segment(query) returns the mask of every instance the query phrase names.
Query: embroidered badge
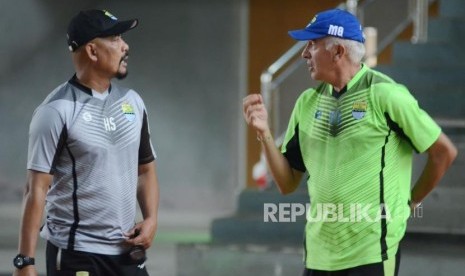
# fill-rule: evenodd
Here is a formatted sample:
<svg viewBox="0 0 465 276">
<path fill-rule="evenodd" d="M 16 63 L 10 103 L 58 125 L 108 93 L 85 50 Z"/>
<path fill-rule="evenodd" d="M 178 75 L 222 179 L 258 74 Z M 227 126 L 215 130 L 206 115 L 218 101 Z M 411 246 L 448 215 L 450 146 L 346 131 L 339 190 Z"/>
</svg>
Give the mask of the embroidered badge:
<svg viewBox="0 0 465 276">
<path fill-rule="evenodd" d="M 117 18 L 115 16 L 106 10 L 103 10 L 105 15 L 113 20 L 115 20 L 116 22 Z"/>
<path fill-rule="evenodd" d="M 127 102 L 123 102 L 122 107 L 121 105 L 122 111 L 128 121 L 134 121 L 135 117 L 135 115 L 133 107 Z"/>
<path fill-rule="evenodd" d="M 310 22 L 306 27 L 307 28 L 316 21 L 318 15 L 315 15 Z"/>
<path fill-rule="evenodd" d="M 358 120 L 362 119 L 365 115 L 367 110 L 367 103 L 364 101 L 356 101 L 353 103 L 352 112 L 352 116 L 356 119 Z"/>
</svg>

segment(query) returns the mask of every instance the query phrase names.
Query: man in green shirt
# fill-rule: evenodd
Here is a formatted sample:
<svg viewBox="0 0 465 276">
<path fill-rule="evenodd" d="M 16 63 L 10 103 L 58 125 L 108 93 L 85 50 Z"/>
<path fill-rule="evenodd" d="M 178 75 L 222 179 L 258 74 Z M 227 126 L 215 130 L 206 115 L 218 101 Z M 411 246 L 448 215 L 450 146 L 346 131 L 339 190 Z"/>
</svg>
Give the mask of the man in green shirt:
<svg viewBox="0 0 465 276">
<path fill-rule="evenodd" d="M 307 182 L 311 203 L 305 230 L 305 275 L 383 275 L 390 276 L 397 275 L 400 256 L 398 248 L 405 231 L 410 211 L 416 207 L 438 183 L 456 156 L 457 150 L 433 119 L 419 107 L 415 99 L 404 86 L 397 83 L 387 76 L 369 68 L 361 62 L 365 52 L 362 28 L 355 16 L 343 10 L 335 9 L 318 13 L 304 29 L 288 32 L 293 39 L 308 41 L 301 55 L 306 60 L 311 77 L 322 82 L 316 87 L 304 91 L 296 102 L 280 153 L 274 144 L 267 120 L 268 116 L 260 94 L 251 94 L 244 99 L 243 110 L 246 121 L 255 130 L 262 144 L 269 168 L 281 193 L 286 194 L 295 191 L 304 171 L 310 176 Z M 410 186 L 413 150 L 420 153 L 427 152 L 428 160 L 422 173 L 411 191 Z"/>
</svg>

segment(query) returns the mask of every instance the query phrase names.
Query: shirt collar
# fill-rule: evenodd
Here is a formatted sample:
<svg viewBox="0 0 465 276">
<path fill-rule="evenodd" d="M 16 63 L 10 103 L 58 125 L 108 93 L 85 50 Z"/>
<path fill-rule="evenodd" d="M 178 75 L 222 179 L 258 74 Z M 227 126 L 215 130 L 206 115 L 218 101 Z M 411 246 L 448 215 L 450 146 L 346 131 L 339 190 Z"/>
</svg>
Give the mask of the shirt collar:
<svg viewBox="0 0 465 276">
<path fill-rule="evenodd" d="M 76 74 L 74 74 L 70 80 L 67 82 L 71 84 L 82 91 L 91 96 L 93 96 L 92 91 L 92 89 L 80 83 L 77 78 Z M 108 93 L 112 92 L 111 91 L 111 83 L 110 86 L 108 89 Z"/>
<path fill-rule="evenodd" d="M 340 98 L 340 97 L 354 86 L 366 72 L 368 69 L 368 67 L 364 64 L 362 62 L 360 70 L 356 73 L 352 79 L 347 83 L 345 87 L 344 87 L 338 92 L 334 90 L 334 87 L 332 87 L 331 95 L 337 99 Z"/>
</svg>

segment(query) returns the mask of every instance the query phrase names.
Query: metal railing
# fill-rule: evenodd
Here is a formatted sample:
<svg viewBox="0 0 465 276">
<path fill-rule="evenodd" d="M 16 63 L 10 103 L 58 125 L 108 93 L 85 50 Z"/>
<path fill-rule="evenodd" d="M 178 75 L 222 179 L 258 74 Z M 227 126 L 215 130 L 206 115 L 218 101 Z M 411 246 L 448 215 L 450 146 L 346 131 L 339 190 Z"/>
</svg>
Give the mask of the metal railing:
<svg viewBox="0 0 465 276">
<path fill-rule="evenodd" d="M 413 35 L 411 39 L 412 43 L 423 43 L 427 42 L 428 38 L 428 11 L 430 3 L 434 2 L 436 0 L 410 0 L 413 1 L 411 14 L 413 23 Z"/>
<path fill-rule="evenodd" d="M 428 12 L 429 6 L 438 0 L 409 0 L 407 1 L 403 0 L 399 3 L 403 4 L 402 11 L 396 11 L 402 18 L 397 18 L 394 26 L 380 36 L 376 53 L 378 56 L 389 45 L 406 29 L 409 24 L 412 24 L 413 28 L 413 34 L 411 38 L 411 43 L 426 43 L 428 39 Z M 369 20 L 367 18 L 366 12 L 370 10 L 371 7 L 375 7 L 381 3 L 393 3 L 393 1 L 389 2 L 381 0 L 366 0 L 361 5 L 356 8 L 356 14 L 363 26 L 370 26 L 377 25 L 376 29 L 381 28 L 380 24 L 375 24 Z M 405 11 L 405 14 L 400 13 Z"/>
<path fill-rule="evenodd" d="M 287 51 L 277 60 L 262 73 L 260 78 L 261 82 L 261 92 L 268 112 L 271 118 L 271 127 L 275 138 L 282 133 L 277 126 L 280 120 L 278 103 L 278 100 L 273 100 L 273 95 L 276 99 L 280 84 L 302 64 L 304 63 L 304 60 L 300 58 L 300 54 L 306 43 L 303 41 L 299 41 Z"/>
</svg>

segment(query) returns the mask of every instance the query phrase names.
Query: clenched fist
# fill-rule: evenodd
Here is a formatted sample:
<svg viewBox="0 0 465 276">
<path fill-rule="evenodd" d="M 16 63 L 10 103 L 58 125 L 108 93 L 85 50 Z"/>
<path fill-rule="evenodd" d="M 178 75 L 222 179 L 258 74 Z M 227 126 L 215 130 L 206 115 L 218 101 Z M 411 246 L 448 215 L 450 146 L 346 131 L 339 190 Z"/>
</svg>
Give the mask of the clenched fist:
<svg viewBox="0 0 465 276">
<path fill-rule="evenodd" d="M 262 137 L 270 132 L 268 121 L 268 115 L 262 96 L 259 94 L 251 94 L 243 99 L 243 114 L 247 124 L 256 130 L 258 136 Z"/>
</svg>

